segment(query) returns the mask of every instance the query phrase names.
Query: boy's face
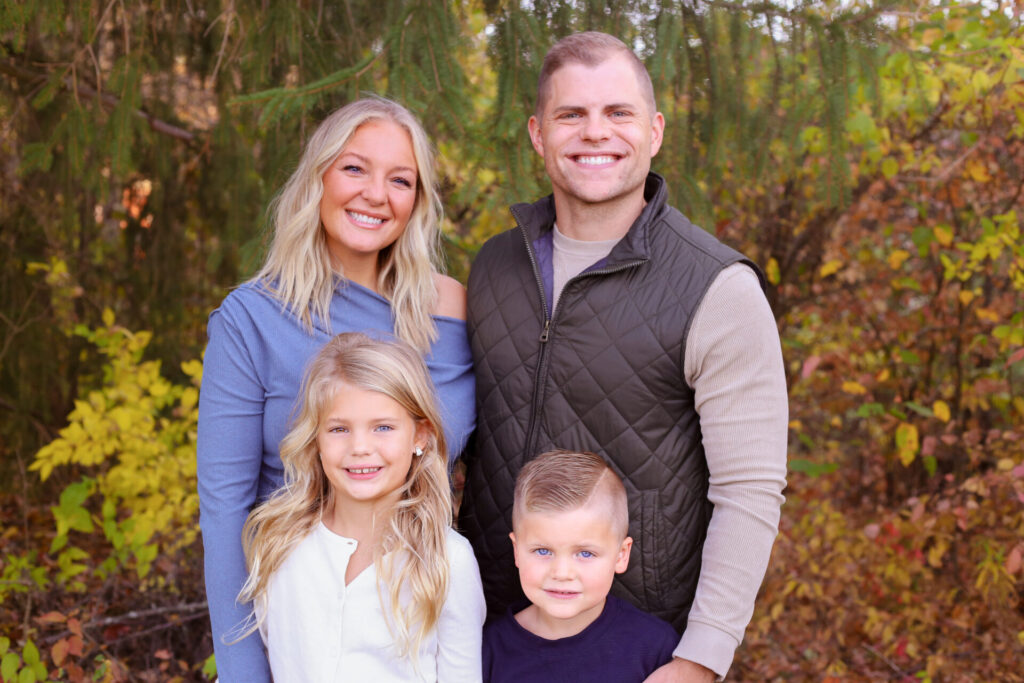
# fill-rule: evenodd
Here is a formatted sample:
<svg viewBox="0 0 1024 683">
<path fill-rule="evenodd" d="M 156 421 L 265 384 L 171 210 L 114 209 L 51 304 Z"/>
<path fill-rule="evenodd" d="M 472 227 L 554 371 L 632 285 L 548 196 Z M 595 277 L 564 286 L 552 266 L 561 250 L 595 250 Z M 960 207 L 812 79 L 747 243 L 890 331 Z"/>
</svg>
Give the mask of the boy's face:
<svg viewBox="0 0 1024 683">
<path fill-rule="evenodd" d="M 539 616 L 550 630 L 565 636 L 580 632 L 600 615 L 615 574 L 627 570 L 632 538 L 622 539 L 612 527 L 611 514 L 605 502 L 599 498 L 589 504 L 571 511 L 543 512 L 528 512 L 519 519 L 511 536 L 522 587 L 527 597 L 539 611 Z"/>
</svg>

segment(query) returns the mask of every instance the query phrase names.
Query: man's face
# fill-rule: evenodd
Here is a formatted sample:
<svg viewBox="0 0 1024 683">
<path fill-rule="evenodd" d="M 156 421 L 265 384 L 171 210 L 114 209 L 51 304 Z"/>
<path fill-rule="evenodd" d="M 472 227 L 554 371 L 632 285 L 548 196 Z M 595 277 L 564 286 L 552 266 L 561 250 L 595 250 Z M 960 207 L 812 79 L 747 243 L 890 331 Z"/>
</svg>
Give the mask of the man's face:
<svg viewBox="0 0 1024 683">
<path fill-rule="evenodd" d="M 594 67 L 573 63 L 567 64 L 551 75 L 547 100 L 540 120 L 535 116 L 530 118 L 529 129 L 534 148 L 543 157 L 557 202 L 574 202 L 577 206 L 613 203 L 619 200 L 633 201 L 641 196 L 652 158 L 660 148 L 664 126 L 663 115 L 650 111 L 633 66 L 625 55 L 612 55 Z"/>
</svg>

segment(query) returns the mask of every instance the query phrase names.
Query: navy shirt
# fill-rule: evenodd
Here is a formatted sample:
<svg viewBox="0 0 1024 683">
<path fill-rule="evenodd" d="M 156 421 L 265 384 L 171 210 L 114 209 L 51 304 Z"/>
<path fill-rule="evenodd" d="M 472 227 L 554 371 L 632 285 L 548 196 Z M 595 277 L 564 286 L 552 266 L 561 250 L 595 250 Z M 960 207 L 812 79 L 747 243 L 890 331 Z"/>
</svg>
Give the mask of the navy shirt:
<svg viewBox="0 0 1024 683">
<path fill-rule="evenodd" d="M 580 633 L 566 638 L 549 640 L 527 631 L 515 619 L 514 615 L 526 605 L 520 604 L 510 609 L 507 614 L 485 627 L 483 639 L 483 681 L 492 683 L 513 682 L 517 683 L 584 682 L 606 681 L 618 683 L 641 682 L 656 669 L 669 662 L 679 641 L 679 636 L 671 625 L 613 596 L 608 596 L 604 609 L 597 619 Z"/>
</svg>

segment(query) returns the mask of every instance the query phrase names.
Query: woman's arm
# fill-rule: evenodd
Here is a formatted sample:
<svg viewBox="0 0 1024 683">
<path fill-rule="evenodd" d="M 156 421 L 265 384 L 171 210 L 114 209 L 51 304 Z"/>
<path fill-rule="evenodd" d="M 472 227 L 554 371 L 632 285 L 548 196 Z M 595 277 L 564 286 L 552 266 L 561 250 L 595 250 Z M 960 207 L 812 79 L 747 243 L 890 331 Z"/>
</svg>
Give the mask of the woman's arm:
<svg viewBox="0 0 1024 683">
<path fill-rule="evenodd" d="M 228 645 L 237 635 L 238 628 L 251 616 L 250 606 L 237 604 L 236 599 L 247 575 L 241 543 L 241 529 L 256 499 L 263 451 L 263 426 L 264 392 L 238 322 L 249 322 L 242 316 L 237 321 L 228 306 L 212 313 L 208 327 L 209 341 L 204 358 L 204 371 L 200 393 L 197 456 L 198 487 L 200 498 L 200 524 L 204 543 L 206 585 L 219 680 L 227 682 L 242 681 L 270 681 L 269 665 L 259 636 L 252 634 L 239 642 Z"/>
</svg>

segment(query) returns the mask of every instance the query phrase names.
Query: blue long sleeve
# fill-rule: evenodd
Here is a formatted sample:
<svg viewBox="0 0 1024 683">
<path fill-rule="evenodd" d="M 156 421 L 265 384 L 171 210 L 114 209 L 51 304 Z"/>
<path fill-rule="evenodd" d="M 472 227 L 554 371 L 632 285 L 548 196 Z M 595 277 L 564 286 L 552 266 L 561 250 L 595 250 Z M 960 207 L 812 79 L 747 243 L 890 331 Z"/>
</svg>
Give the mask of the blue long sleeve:
<svg viewBox="0 0 1024 683">
<path fill-rule="evenodd" d="M 241 543 L 241 529 L 251 508 L 281 484 L 284 474 L 277 447 L 289 427 L 306 363 L 334 333 L 357 331 L 380 337 L 393 336 L 393 318 L 388 300 L 354 283 L 341 283 L 331 304 L 331 331 L 317 324 L 311 335 L 295 317 L 281 308 L 280 302 L 257 285 L 246 284 L 233 291 L 210 317 L 199 408 L 197 461 L 200 502 L 200 524 L 204 542 L 206 584 L 218 672 L 221 681 L 270 681 L 266 656 L 257 633 L 228 646 L 251 611 L 250 606 L 235 602 L 247 575 Z M 458 456 L 475 424 L 474 383 L 464 321 L 435 316 L 439 337 L 425 359 L 437 391 L 451 458 Z"/>
</svg>

